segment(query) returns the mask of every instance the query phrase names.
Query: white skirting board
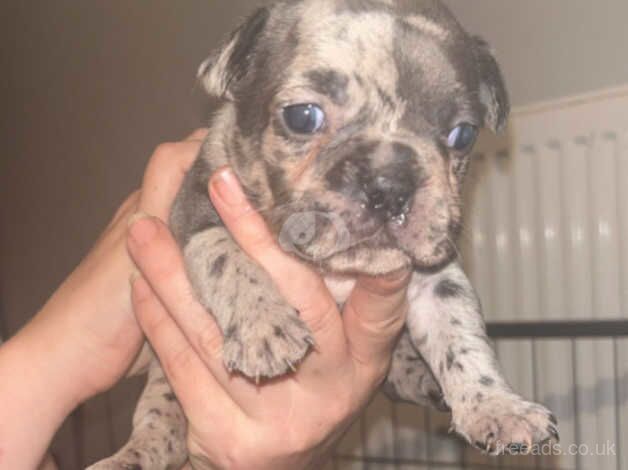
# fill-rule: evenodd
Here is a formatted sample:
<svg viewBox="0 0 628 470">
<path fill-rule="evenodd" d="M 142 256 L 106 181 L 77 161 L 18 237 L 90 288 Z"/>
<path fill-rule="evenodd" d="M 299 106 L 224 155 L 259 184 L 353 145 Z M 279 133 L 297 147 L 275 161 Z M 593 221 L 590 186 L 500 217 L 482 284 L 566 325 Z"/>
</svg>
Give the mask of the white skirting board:
<svg viewBox="0 0 628 470">
<path fill-rule="evenodd" d="M 628 319 L 628 86 L 514 110 L 508 132 L 498 137 L 483 135 L 476 149 L 466 187 L 466 223 L 460 242 L 463 264 L 481 298 L 487 321 L 556 321 Z M 543 402 L 556 412 L 561 430 L 560 456 L 487 458 L 445 435 L 448 417 L 403 405 L 391 405 L 383 396 L 376 399 L 339 448 L 335 469 L 398 469 L 514 467 L 525 468 L 628 470 L 628 435 L 628 339 L 603 339 L 509 340 L 497 341 L 497 350 L 509 381 L 525 396 Z M 577 453 L 571 444 L 584 444 Z"/>
</svg>

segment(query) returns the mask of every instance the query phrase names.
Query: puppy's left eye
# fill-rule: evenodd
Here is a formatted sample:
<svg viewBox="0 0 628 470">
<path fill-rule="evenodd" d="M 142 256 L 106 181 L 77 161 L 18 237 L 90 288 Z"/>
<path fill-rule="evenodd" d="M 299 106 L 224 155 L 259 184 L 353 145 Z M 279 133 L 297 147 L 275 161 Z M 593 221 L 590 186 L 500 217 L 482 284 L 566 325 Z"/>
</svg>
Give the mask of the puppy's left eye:
<svg viewBox="0 0 628 470">
<path fill-rule="evenodd" d="M 450 133 L 447 140 L 447 143 L 450 148 L 460 152 L 464 152 L 470 150 L 474 145 L 478 135 L 478 130 L 476 126 L 468 123 L 462 123 L 455 127 Z"/>
<path fill-rule="evenodd" d="M 289 129 L 294 132 L 300 134 L 313 134 L 321 129 L 325 121 L 325 115 L 322 109 L 317 104 L 298 104 L 285 107 L 283 111 L 284 120 Z"/>
</svg>

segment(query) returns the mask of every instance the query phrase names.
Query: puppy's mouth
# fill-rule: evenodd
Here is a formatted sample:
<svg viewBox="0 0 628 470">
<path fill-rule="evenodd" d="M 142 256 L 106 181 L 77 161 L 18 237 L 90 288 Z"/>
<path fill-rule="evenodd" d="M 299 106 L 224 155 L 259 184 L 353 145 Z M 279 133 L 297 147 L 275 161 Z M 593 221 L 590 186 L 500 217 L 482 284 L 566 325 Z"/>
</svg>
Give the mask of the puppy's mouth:
<svg viewBox="0 0 628 470">
<path fill-rule="evenodd" d="M 285 221 L 278 234 L 278 240 L 284 251 L 291 253 L 306 261 L 333 272 L 354 272 L 370 274 L 383 274 L 411 265 L 418 269 L 434 269 L 451 261 L 455 255 L 455 247 L 448 234 L 430 234 L 424 241 L 410 225 L 410 215 L 405 212 L 385 219 L 355 216 L 345 217 L 334 212 L 316 211 L 308 211 L 291 214 Z"/>
</svg>

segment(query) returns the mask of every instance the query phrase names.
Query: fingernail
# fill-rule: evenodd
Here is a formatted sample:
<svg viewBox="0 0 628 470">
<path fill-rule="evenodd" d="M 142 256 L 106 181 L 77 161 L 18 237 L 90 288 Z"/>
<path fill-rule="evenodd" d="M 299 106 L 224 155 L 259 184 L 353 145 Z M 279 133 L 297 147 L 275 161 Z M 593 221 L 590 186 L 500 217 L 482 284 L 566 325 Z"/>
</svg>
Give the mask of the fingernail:
<svg viewBox="0 0 628 470">
<path fill-rule="evenodd" d="M 155 220 L 147 214 L 142 212 L 139 212 L 130 217 L 129 222 L 129 233 L 131 238 L 136 244 L 141 245 L 146 244 L 154 238 L 157 232 L 157 225 Z"/>
<path fill-rule="evenodd" d="M 248 204 L 248 202 L 235 175 L 231 169 L 227 167 L 224 167 L 217 172 L 212 178 L 211 185 L 216 195 L 228 206 L 238 206 Z"/>
</svg>

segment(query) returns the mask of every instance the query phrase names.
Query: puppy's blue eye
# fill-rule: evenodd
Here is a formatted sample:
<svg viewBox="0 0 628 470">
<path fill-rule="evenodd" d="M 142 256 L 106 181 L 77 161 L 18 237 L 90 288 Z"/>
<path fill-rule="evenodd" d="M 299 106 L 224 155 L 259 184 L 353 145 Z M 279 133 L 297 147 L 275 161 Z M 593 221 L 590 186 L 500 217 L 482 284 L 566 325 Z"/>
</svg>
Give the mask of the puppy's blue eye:
<svg viewBox="0 0 628 470">
<path fill-rule="evenodd" d="M 317 104 L 298 104 L 285 107 L 283 111 L 284 120 L 289 129 L 294 132 L 300 134 L 313 134 L 321 129 L 325 121 L 325 115 L 322 109 Z"/>
<path fill-rule="evenodd" d="M 453 129 L 448 136 L 447 143 L 450 148 L 459 151 L 467 151 L 471 149 L 475 143 L 478 135 L 478 130 L 476 126 L 468 123 L 462 123 Z"/>
</svg>

